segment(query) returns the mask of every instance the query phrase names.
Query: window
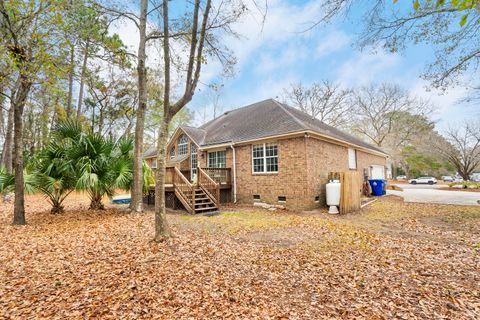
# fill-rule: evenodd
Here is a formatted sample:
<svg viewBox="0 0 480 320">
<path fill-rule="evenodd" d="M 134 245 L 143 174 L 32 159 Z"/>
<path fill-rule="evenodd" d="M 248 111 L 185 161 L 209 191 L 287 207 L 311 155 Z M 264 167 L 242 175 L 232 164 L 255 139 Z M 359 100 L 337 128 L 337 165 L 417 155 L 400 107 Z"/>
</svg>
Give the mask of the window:
<svg viewBox="0 0 480 320">
<path fill-rule="evenodd" d="M 278 196 L 278 202 L 286 202 L 287 198 L 286 200 L 286 196 Z"/>
<path fill-rule="evenodd" d="M 194 175 L 198 174 L 197 173 L 198 160 L 197 157 L 197 149 L 195 145 L 193 143 L 191 146 L 191 176 L 193 180 Z"/>
<path fill-rule="evenodd" d="M 184 134 L 179 137 L 177 145 L 178 149 L 178 156 L 182 156 L 187 154 L 188 152 L 188 138 Z"/>
<path fill-rule="evenodd" d="M 278 172 L 278 149 L 276 144 L 269 144 L 265 144 L 253 145 L 252 150 L 252 158 L 253 172 L 255 173 Z"/>
<path fill-rule="evenodd" d="M 348 151 L 348 161 L 349 169 L 357 169 L 357 157 L 356 150 L 351 148 L 349 148 Z"/>
<path fill-rule="evenodd" d="M 170 159 L 174 159 L 175 157 L 175 147 L 172 147 L 170 150 Z"/>
<path fill-rule="evenodd" d="M 209 152 L 208 155 L 208 167 L 213 168 L 226 168 L 226 151 L 217 151 L 215 152 Z"/>
<path fill-rule="evenodd" d="M 258 194 L 254 195 L 253 194 L 253 198 L 254 202 L 257 202 L 261 200 L 261 199 L 260 195 L 256 195 Z"/>
<path fill-rule="evenodd" d="M 151 168 L 153 168 L 153 169 L 157 168 L 157 159 L 156 158 L 152 160 Z"/>
</svg>

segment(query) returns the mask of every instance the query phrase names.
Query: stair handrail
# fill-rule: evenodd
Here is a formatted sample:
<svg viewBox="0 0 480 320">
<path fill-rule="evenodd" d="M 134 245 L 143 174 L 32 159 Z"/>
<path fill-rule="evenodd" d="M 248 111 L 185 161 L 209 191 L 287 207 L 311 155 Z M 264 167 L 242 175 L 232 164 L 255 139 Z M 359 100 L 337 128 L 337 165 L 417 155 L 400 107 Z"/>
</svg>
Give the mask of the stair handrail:
<svg viewBox="0 0 480 320">
<path fill-rule="evenodd" d="M 220 202 L 220 190 L 219 183 L 218 183 L 209 176 L 202 168 L 198 167 L 197 169 L 198 175 L 198 183 L 199 185 L 211 199 L 217 207 L 219 207 L 218 206 Z M 214 196 L 210 190 L 211 189 L 215 189 L 215 194 Z M 204 179 L 208 180 L 204 182 L 203 179 Z"/>
<path fill-rule="evenodd" d="M 173 183 L 174 189 L 180 193 L 180 194 L 184 199 L 190 206 L 190 208 L 186 208 L 192 210 L 195 208 L 195 198 L 193 185 L 188 180 L 181 172 L 177 167 L 174 167 L 174 171 L 175 173 L 173 179 Z M 178 177 L 181 181 L 187 188 L 190 194 L 190 198 L 187 196 L 182 188 L 178 187 L 178 183 L 175 182 Z"/>
</svg>

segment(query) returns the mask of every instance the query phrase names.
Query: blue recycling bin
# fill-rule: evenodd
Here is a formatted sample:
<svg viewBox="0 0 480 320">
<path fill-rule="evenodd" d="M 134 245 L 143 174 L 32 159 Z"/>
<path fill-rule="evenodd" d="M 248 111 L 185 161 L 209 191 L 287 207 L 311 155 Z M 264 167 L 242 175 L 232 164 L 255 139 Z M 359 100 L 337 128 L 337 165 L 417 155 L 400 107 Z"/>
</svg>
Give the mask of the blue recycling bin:
<svg viewBox="0 0 480 320">
<path fill-rule="evenodd" d="M 370 179 L 369 182 L 372 189 L 372 192 L 374 196 L 383 196 L 385 193 L 385 180 L 383 179 Z"/>
</svg>

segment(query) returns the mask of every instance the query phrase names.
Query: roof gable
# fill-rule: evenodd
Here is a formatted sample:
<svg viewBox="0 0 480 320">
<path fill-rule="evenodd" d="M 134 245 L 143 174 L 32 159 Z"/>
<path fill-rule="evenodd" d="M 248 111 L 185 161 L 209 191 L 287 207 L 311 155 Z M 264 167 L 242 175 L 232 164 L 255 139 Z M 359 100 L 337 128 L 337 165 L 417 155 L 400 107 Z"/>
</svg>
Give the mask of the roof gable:
<svg viewBox="0 0 480 320">
<path fill-rule="evenodd" d="M 313 132 L 325 137 L 350 145 L 356 146 L 385 154 L 382 150 L 365 142 L 358 138 L 324 123 L 299 110 L 272 99 L 268 99 L 230 111 L 228 111 L 219 117 L 206 123 L 198 128 L 187 126 L 178 127 L 169 144 L 178 136 L 179 132 L 183 132 L 196 144 L 200 147 L 206 147 L 229 143 L 237 143 L 293 133 L 297 133 L 305 131 Z"/>
<path fill-rule="evenodd" d="M 300 123 L 286 113 L 275 101 L 270 99 L 263 101 L 241 108 L 226 112 L 221 116 L 199 127 L 207 132 L 203 145 L 211 145 L 223 143 L 235 143 L 265 137 L 304 130 Z"/>
</svg>

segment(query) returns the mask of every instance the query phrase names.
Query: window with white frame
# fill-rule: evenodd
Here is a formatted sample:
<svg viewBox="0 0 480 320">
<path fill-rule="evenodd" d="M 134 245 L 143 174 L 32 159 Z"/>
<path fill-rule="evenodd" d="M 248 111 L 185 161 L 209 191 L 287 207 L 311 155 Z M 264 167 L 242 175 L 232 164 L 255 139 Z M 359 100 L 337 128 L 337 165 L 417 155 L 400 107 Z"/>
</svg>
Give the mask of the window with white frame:
<svg viewBox="0 0 480 320">
<path fill-rule="evenodd" d="M 152 167 L 153 169 L 157 168 L 157 160 L 155 157 L 152 161 L 151 169 Z"/>
<path fill-rule="evenodd" d="M 349 169 L 357 169 L 357 155 L 356 150 L 352 148 L 348 148 L 348 161 Z"/>
<path fill-rule="evenodd" d="M 254 173 L 268 173 L 272 172 L 273 173 L 278 172 L 278 148 L 276 144 L 268 143 L 263 144 L 252 145 L 252 165 Z"/>
<path fill-rule="evenodd" d="M 197 149 L 195 145 L 193 143 L 191 146 L 191 175 L 193 180 L 193 176 L 197 174 L 198 159 L 197 156 Z"/>
<path fill-rule="evenodd" d="M 187 154 L 188 150 L 188 139 L 186 135 L 182 134 L 179 138 L 177 144 L 178 152 L 178 156 L 182 156 Z"/>
<path fill-rule="evenodd" d="M 209 152 L 208 155 L 208 167 L 211 168 L 226 168 L 226 151 L 216 151 L 214 152 Z"/>
<path fill-rule="evenodd" d="M 174 159 L 175 157 L 175 147 L 172 147 L 170 150 L 170 159 Z"/>
</svg>

